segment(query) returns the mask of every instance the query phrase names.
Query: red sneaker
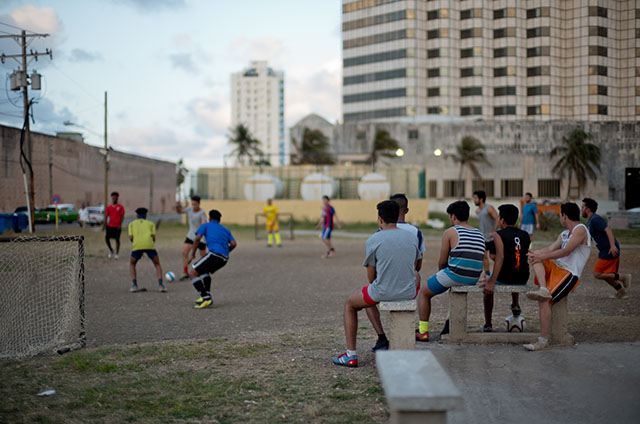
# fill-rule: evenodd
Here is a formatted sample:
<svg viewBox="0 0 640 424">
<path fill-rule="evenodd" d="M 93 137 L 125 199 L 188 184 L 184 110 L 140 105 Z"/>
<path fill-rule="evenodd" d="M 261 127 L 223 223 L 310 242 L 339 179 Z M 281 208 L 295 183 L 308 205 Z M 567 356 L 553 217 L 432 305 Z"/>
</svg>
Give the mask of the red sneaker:
<svg viewBox="0 0 640 424">
<path fill-rule="evenodd" d="M 429 340 L 429 332 L 421 333 L 418 331 L 420 330 L 416 330 L 415 333 L 415 340 L 421 342 L 428 342 Z"/>
<path fill-rule="evenodd" d="M 346 352 L 336 357 L 332 358 L 333 363 L 337 365 L 349 367 L 357 367 L 358 365 L 358 361 L 357 356 L 347 356 Z"/>
</svg>

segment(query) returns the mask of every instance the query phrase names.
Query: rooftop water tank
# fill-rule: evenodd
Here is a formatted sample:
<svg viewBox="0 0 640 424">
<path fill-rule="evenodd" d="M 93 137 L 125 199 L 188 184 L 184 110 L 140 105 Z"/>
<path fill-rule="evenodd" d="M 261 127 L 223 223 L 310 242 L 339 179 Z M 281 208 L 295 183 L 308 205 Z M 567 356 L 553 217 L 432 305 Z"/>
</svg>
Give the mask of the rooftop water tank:
<svg viewBox="0 0 640 424">
<path fill-rule="evenodd" d="M 390 184 L 385 176 L 377 173 L 368 173 L 361 178 L 358 184 L 358 194 L 361 200 L 375 200 L 373 201 L 388 199 L 390 195 Z"/>
<path fill-rule="evenodd" d="M 301 196 L 304 200 L 315 200 L 313 201 L 321 200 L 324 195 L 332 198 L 338 193 L 338 184 L 334 179 L 326 175 L 319 173 L 314 173 L 308 175 L 304 178 L 300 188 Z"/>
<path fill-rule="evenodd" d="M 259 201 L 264 201 L 270 198 L 274 199 L 283 197 L 285 188 L 283 183 L 279 178 L 265 174 L 253 174 L 244 185 L 244 193 L 246 200 Z"/>
</svg>

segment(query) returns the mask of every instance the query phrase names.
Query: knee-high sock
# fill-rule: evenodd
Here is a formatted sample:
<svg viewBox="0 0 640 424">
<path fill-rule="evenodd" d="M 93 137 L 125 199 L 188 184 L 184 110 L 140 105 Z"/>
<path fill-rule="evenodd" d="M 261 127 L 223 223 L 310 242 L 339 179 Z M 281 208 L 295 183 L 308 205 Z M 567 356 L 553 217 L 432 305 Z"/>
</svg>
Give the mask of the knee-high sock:
<svg viewBox="0 0 640 424">
<path fill-rule="evenodd" d="M 200 293 L 202 297 L 206 297 L 206 292 L 202 277 L 198 276 L 192 280 L 192 283 L 195 289 Z"/>
<path fill-rule="evenodd" d="M 275 234 L 275 238 L 277 245 L 280 245 L 281 243 L 281 238 L 279 232 L 276 232 Z"/>
<path fill-rule="evenodd" d="M 273 242 L 273 235 L 270 231 L 268 234 L 268 245 L 271 246 Z"/>
<path fill-rule="evenodd" d="M 207 275 L 202 276 L 202 281 L 204 286 L 204 290 L 207 295 L 209 296 L 212 294 L 210 293 L 211 283 L 212 279 L 210 274 L 205 274 Z"/>
</svg>

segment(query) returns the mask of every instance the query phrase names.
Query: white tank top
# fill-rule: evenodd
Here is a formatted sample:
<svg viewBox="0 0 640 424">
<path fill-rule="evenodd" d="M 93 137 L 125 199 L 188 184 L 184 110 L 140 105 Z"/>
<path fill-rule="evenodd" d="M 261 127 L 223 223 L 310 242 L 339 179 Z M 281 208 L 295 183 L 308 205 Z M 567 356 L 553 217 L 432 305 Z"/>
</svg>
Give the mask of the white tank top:
<svg viewBox="0 0 640 424">
<path fill-rule="evenodd" d="M 556 259 L 556 263 L 564 269 L 566 269 L 579 278 L 590 255 L 591 239 L 588 229 L 584 224 L 579 224 L 574 227 L 572 231 L 568 230 L 563 231 L 561 234 L 562 241 L 561 248 L 564 248 L 568 243 L 577 227 L 582 227 L 586 230 L 587 244 L 581 244 L 567 256 Z"/>
</svg>

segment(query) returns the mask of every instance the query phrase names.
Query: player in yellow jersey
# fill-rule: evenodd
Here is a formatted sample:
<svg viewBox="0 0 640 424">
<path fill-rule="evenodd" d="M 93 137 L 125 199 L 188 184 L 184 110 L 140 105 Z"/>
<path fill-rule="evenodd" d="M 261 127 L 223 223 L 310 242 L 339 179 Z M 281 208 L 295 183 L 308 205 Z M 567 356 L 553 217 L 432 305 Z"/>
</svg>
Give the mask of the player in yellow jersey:
<svg viewBox="0 0 640 424">
<path fill-rule="evenodd" d="M 267 199 L 267 205 L 263 209 L 263 213 L 266 217 L 266 230 L 268 234 L 268 247 L 272 247 L 274 235 L 275 235 L 275 240 L 278 247 L 282 247 L 281 242 L 281 238 L 279 233 L 278 212 L 277 207 L 273 205 L 272 199 Z"/>
</svg>

